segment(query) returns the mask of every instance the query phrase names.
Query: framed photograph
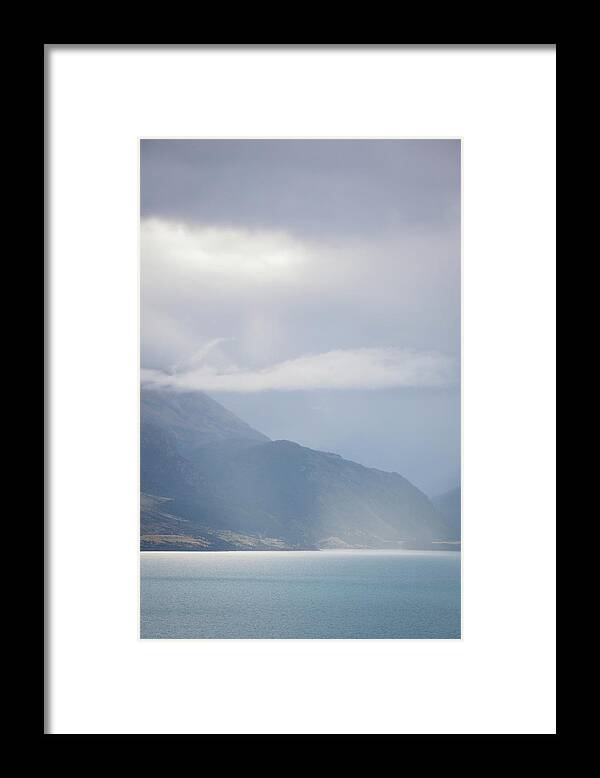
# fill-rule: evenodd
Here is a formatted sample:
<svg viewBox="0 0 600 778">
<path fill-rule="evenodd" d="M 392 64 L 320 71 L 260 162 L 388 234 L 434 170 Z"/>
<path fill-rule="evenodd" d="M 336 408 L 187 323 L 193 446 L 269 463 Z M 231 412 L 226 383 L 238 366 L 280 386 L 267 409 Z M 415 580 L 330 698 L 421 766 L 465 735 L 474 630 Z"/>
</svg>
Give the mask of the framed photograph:
<svg viewBox="0 0 600 778">
<path fill-rule="evenodd" d="M 141 140 L 141 637 L 155 638 L 460 638 L 460 140 L 279 140 Z"/>
<path fill-rule="evenodd" d="M 277 45 L 45 45 L 47 175 L 48 471 L 46 533 L 46 734 L 555 734 L 555 227 L 556 45 Z"/>
</svg>

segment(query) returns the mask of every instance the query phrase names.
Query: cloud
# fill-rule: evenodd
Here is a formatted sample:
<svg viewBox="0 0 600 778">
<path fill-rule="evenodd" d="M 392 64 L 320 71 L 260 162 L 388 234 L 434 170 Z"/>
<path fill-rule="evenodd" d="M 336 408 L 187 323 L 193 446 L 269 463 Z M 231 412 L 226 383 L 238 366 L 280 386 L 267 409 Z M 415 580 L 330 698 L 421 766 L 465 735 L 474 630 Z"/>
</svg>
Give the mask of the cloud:
<svg viewBox="0 0 600 778">
<path fill-rule="evenodd" d="M 222 352 L 218 351 L 218 359 L 210 359 L 219 343 L 214 341 L 196 353 L 192 361 L 169 372 L 155 369 L 141 369 L 141 381 L 148 388 L 167 388 L 184 391 L 260 392 L 278 390 L 353 389 L 372 390 L 396 387 L 422 387 L 443 386 L 455 383 L 457 379 L 455 361 L 437 352 L 426 352 L 388 347 L 371 347 L 335 350 L 316 354 L 308 354 L 257 369 L 241 368 L 232 363 L 224 363 Z"/>
<path fill-rule="evenodd" d="M 155 266 L 193 278 L 200 274 L 206 279 L 211 277 L 218 282 L 235 280 L 239 283 L 262 283 L 266 280 L 280 280 L 289 277 L 306 259 L 306 246 L 281 230 L 267 230 L 199 225 L 157 218 L 142 219 L 141 230 L 141 247 L 145 274 Z"/>
<path fill-rule="evenodd" d="M 375 235 L 416 224 L 424 224 L 429 228 L 457 220 L 460 197 L 460 140 L 454 140 L 196 140 L 170 140 L 148 139 L 141 142 L 141 206 L 143 217 L 154 216 L 206 224 L 274 229 L 294 229 L 302 235 Z"/>
<path fill-rule="evenodd" d="M 367 347 L 399 347 L 457 355 L 459 344 L 459 243 L 455 234 L 407 231 L 395 236 L 373 236 L 369 241 L 345 236 L 320 240 L 281 230 L 200 225 L 155 218 L 141 220 L 141 331 L 143 367 L 164 369 L 188 359 L 199 343 L 224 336 L 236 339 L 230 350 L 239 366 L 254 367 L 281 362 L 297 355 L 352 349 L 358 344 Z"/>
</svg>

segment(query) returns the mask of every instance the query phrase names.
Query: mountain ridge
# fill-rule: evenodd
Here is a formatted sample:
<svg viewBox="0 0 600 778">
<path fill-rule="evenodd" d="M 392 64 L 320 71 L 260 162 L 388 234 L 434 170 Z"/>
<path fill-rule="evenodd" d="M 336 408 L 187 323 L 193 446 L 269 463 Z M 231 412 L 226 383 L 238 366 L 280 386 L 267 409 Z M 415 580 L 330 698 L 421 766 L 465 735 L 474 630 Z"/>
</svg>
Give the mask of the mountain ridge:
<svg viewBox="0 0 600 778">
<path fill-rule="evenodd" d="M 456 542 L 442 515 L 421 491 L 400 474 L 366 467 L 332 452 L 317 451 L 288 440 L 272 440 L 251 427 L 205 394 L 141 389 L 141 549 L 191 550 L 330 548 L 444 547 L 444 542 Z"/>
</svg>

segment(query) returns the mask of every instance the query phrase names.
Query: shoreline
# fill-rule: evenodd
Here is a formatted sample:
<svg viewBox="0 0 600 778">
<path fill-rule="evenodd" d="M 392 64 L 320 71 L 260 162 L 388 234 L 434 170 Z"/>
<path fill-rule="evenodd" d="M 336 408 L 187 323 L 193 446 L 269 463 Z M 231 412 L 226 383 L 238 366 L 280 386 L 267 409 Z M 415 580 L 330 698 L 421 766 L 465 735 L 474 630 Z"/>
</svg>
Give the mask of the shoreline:
<svg viewBox="0 0 600 778">
<path fill-rule="evenodd" d="M 149 550 L 143 549 L 138 552 L 142 554 L 171 554 L 204 555 L 209 554 L 230 555 L 249 554 L 247 555 L 270 554 L 323 554 L 327 555 L 342 554 L 387 554 L 391 555 L 398 554 L 433 554 L 442 553 L 461 554 L 461 548 L 448 549 L 436 548 L 365 548 L 339 549 L 324 548 L 320 549 L 260 549 L 252 550 L 248 549 L 232 550 L 208 550 L 204 551 L 190 550 L 175 550 L 171 549 L 165 550 Z"/>
</svg>

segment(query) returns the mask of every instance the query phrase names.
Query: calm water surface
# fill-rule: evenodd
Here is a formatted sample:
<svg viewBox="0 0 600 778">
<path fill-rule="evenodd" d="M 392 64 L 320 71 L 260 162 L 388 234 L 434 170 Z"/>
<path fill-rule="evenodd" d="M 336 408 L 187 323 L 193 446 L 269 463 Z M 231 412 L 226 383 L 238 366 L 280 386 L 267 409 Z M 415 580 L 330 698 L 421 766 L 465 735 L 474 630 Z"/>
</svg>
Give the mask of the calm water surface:
<svg viewBox="0 0 600 778">
<path fill-rule="evenodd" d="M 460 638 L 460 552 L 382 551 L 300 551 L 296 552 L 141 552 L 141 638 Z"/>
</svg>

